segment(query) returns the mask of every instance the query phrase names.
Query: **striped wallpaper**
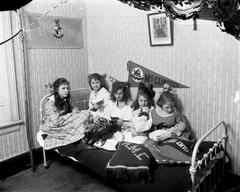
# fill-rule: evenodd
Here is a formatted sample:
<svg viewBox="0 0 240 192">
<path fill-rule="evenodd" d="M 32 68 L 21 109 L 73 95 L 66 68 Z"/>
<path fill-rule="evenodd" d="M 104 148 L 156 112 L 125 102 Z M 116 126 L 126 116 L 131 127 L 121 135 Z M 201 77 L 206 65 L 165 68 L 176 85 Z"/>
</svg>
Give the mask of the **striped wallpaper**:
<svg viewBox="0 0 240 192">
<path fill-rule="evenodd" d="M 0 137 L 0 162 L 13 157 L 24 153 L 28 151 L 28 145 L 27 141 L 26 128 L 24 124 L 23 125 L 19 125 L 8 128 L 1 130 Z M 14 67 L 16 71 L 16 76 L 12 74 L 7 77 L 10 78 L 11 76 L 10 82 L 17 81 L 17 87 L 18 103 L 14 103 L 14 105 L 18 105 L 19 109 L 13 108 L 12 114 L 14 114 L 15 118 L 19 116 L 19 120 L 25 120 L 25 111 L 24 100 L 25 98 L 24 93 L 23 70 L 23 59 L 22 48 L 20 40 L 20 38 L 15 38 L 11 41 L 7 42 L 8 45 L 12 43 L 13 43 L 15 48 L 14 53 Z M 19 30 L 19 23 L 16 19 L 16 13 L 10 13 L 12 20 L 11 18 L 12 24 L 12 28 L 15 32 Z M 10 22 L 10 18 L 6 18 L 6 23 Z M 10 31 L 6 36 L 10 36 L 11 35 Z M 0 90 L 3 91 L 5 90 Z"/>
</svg>

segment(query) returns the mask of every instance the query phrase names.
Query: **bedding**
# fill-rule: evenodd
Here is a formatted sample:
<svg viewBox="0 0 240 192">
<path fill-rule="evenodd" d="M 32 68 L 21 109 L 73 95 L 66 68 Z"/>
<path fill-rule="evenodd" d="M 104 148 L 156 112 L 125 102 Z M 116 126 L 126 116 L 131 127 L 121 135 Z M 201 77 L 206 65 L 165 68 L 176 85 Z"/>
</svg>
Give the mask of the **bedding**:
<svg viewBox="0 0 240 192">
<path fill-rule="evenodd" d="M 117 188 L 123 191 L 132 192 L 146 192 L 154 192 L 158 191 L 169 192 L 182 192 L 190 190 L 191 186 L 191 182 L 189 170 L 190 164 L 158 164 L 153 161 L 149 162 L 149 172 L 152 179 L 147 182 L 142 182 L 141 180 L 132 182 L 128 180 L 111 180 L 111 184 Z M 106 174 L 106 168 L 109 161 L 115 153 L 114 151 L 109 151 L 92 146 L 87 144 L 83 142 L 77 142 L 72 144 L 71 144 L 57 148 L 58 152 L 62 155 L 70 157 L 76 159 L 80 163 L 87 167 L 101 176 L 107 181 L 108 183 L 109 179 Z M 199 155 L 200 155 L 208 151 L 208 149 L 214 145 L 214 142 L 204 141 L 199 148 Z"/>
<path fill-rule="evenodd" d="M 172 138 L 165 140 L 162 142 L 158 142 L 154 140 L 150 139 L 144 143 L 144 144 L 151 153 L 155 159 L 156 163 L 160 164 L 164 163 L 165 164 L 173 163 L 184 164 L 190 164 L 192 155 L 193 148 L 196 142 L 192 141 L 182 140 L 178 138 Z"/>
<path fill-rule="evenodd" d="M 151 153 L 149 151 L 145 146 L 141 144 L 137 144 L 124 141 L 122 141 L 118 143 L 117 150 L 112 157 L 108 162 L 105 171 L 106 171 L 106 175 L 109 179 L 126 180 L 135 182 L 136 181 L 142 181 L 147 182 L 150 178 L 150 165 L 152 157 Z"/>
<path fill-rule="evenodd" d="M 132 143 L 133 144 L 128 144 L 129 148 L 135 146 L 142 146 L 137 144 L 144 144 L 146 136 L 131 137 L 131 135 L 119 133 L 118 131 L 115 133 L 106 131 L 103 125 L 101 131 L 96 131 L 96 135 L 91 133 L 97 130 L 93 127 L 89 126 L 90 135 L 86 138 L 70 144 L 53 149 L 60 154 L 80 163 L 100 175 L 106 181 L 122 191 L 131 192 L 170 192 L 199 191 L 206 186 L 204 183 L 208 183 L 208 189 L 214 189 L 217 184 L 216 178 L 222 178 L 225 172 L 224 167 L 227 158 L 225 153 L 227 136 L 227 129 L 224 121 L 221 121 L 206 133 L 195 143 L 189 143 L 176 141 L 169 143 L 158 143 L 158 147 L 164 151 L 170 161 L 163 161 L 167 158 L 158 155 L 154 157 L 149 148 L 151 159 L 145 162 L 144 166 L 149 168 L 147 174 L 147 179 L 143 182 L 146 172 L 142 176 L 137 179 L 128 179 L 120 179 L 116 177 L 110 180 L 109 176 L 107 173 L 107 166 L 110 165 L 114 167 L 121 163 L 127 168 L 129 167 L 138 166 L 136 163 L 129 161 L 128 155 L 125 159 L 119 143 L 124 140 Z M 223 126 L 225 133 L 222 138 L 215 142 L 205 140 L 210 134 L 220 126 Z M 45 152 L 44 135 L 42 131 L 37 132 L 37 139 L 39 143 L 43 148 L 43 152 L 44 166 L 47 167 L 46 155 Z M 75 91 L 76 95 L 76 104 L 81 104 L 81 108 L 88 105 L 85 104 L 87 100 L 79 101 L 79 93 L 87 90 L 85 89 Z M 104 142 L 97 146 L 95 142 L 92 146 L 87 143 L 93 144 L 93 140 L 99 140 Z M 189 158 L 188 150 L 192 150 L 193 144 L 195 144 L 192 156 Z M 185 162 L 185 157 L 188 163 L 191 159 L 193 161 L 191 165 Z M 114 134 L 112 138 L 108 139 L 112 134 Z M 160 161 L 155 161 L 158 157 Z M 211 191 L 206 189 L 202 191 Z M 187 153 L 184 153 L 184 148 Z M 195 154 L 197 158 L 195 160 Z M 211 174 L 210 178 L 208 174 Z"/>
</svg>

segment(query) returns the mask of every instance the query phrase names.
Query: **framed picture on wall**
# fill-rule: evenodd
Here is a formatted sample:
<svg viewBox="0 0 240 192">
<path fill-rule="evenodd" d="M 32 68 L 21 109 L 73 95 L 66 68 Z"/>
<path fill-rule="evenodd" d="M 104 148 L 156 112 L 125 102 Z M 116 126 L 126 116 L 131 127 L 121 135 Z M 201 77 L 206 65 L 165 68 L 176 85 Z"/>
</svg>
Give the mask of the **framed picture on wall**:
<svg viewBox="0 0 240 192">
<path fill-rule="evenodd" d="M 150 13 L 152 14 L 148 14 L 148 24 L 149 32 L 150 46 L 160 46 L 173 45 L 173 20 L 169 17 L 167 17 L 165 13 Z"/>
</svg>

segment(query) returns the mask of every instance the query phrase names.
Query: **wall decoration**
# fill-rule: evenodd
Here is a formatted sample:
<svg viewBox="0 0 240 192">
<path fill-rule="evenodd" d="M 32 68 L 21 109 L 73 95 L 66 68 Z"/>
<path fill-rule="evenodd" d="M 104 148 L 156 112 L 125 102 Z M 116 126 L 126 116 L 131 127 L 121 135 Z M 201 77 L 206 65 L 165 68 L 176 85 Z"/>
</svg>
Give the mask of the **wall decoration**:
<svg viewBox="0 0 240 192">
<path fill-rule="evenodd" d="M 26 28 L 28 44 L 28 48 L 83 48 L 84 46 L 83 40 L 82 23 L 82 18 L 68 18 L 55 16 L 51 16 L 45 15 L 43 18 L 43 15 L 35 13 L 25 12 L 26 24 Z"/>
<path fill-rule="evenodd" d="M 129 71 L 128 80 L 130 87 L 138 87 L 139 83 L 141 82 L 147 85 L 152 84 L 154 88 L 155 87 L 163 87 L 165 83 L 166 84 L 170 85 L 170 87 L 175 88 L 189 88 L 189 87 L 179 83 L 175 81 L 161 75 L 157 73 L 142 66 L 131 61 L 128 61 L 127 66 L 127 70 Z"/>
<path fill-rule="evenodd" d="M 194 24 L 193 30 L 196 30 L 196 19 L 205 19 L 215 21 L 217 21 L 217 25 L 221 30 L 222 32 L 226 32 L 234 37 L 238 40 L 240 40 L 240 0 L 144 0 L 146 1 L 138 0 L 117 0 L 123 3 L 127 4 L 141 10 L 148 11 L 155 11 L 160 13 L 165 12 L 167 16 L 173 19 L 177 18 L 185 20 L 193 18 L 194 22 L 193 26 Z"/>
<path fill-rule="evenodd" d="M 173 28 L 172 19 L 168 17 L 167 17 L 165 13 L 151 13 L 153 14 L 148 14 L 148 23 L 149 33 L 150 45 L 152 46 L 156 46 L 173 45 Z"/>
</svg>

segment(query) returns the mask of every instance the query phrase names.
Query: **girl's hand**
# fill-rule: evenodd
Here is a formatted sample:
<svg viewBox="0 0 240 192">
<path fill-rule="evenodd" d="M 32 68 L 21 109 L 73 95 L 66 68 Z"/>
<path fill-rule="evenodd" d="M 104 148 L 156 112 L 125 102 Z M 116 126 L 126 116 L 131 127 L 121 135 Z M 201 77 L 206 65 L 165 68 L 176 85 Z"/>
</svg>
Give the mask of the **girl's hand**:
<svg viewBox="0 0 240 192">
<path fill-rule="evenodd" d="M 149 113 L 150 111 L 149 107 L 145 106 L 146 107 L 142 107 L 142 112 L 144 112 Z"/>
<path fill-rule="evenodd" d="M 172 133 L 169 131 L 165 131 L 156 137 L 157 141 L 163 141 L 171 137 L 172 137 Z"/>
<path fill-rule="evenodd" d="M 75 107 L 72 109 L 72 113 L 76 113 L 75 114 L 80 112 L 77 107 Z"/>
<path fill-rule="evenodd" d="M 101 117 L 98 115 L 94 116 L 93 117 L 93 122 L 95 123 L 99 123 Z"/>
<path fill-rule="evenodd" d="M 117 122 L 118 125 L 121 126 L 125 123 L 124 122 L 123 119 L 118 119 Z"/>
</svg>

